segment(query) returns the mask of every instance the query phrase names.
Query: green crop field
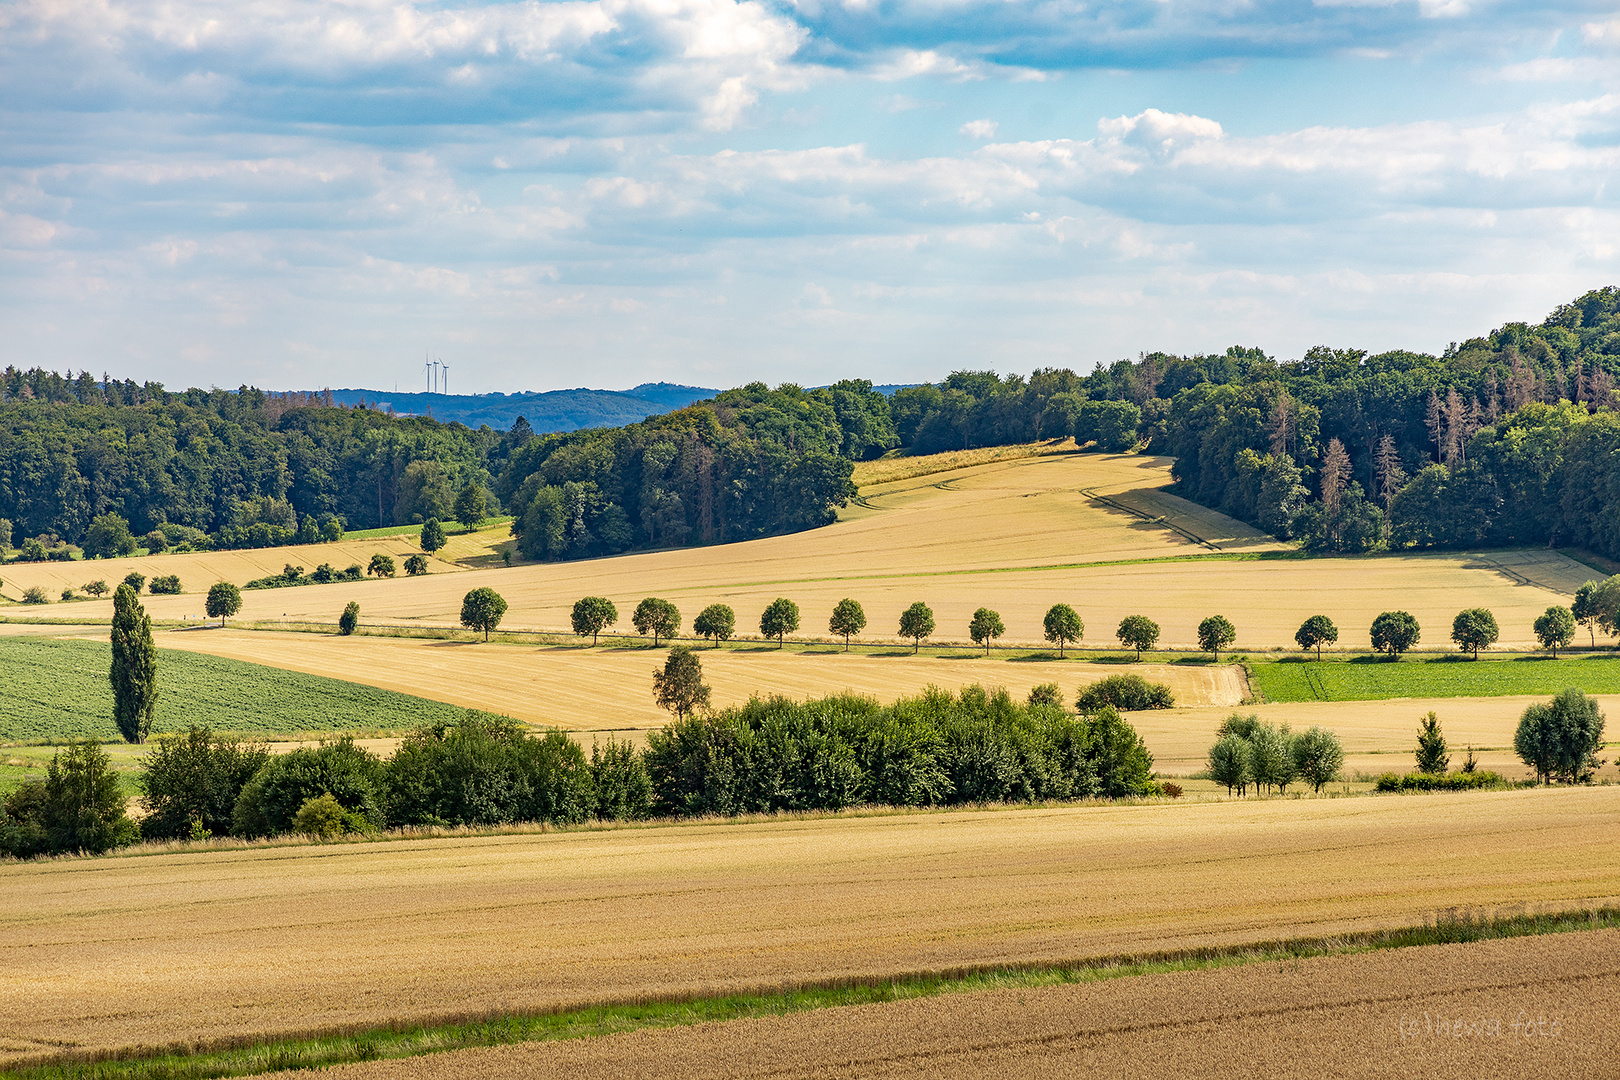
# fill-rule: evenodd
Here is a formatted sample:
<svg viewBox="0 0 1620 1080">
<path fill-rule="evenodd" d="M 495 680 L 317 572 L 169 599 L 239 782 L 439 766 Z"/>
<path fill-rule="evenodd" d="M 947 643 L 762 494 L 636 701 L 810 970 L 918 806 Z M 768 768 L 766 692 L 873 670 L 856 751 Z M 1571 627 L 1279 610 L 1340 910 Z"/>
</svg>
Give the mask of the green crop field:
<svg viewBox="0 0 1620 1080">
<path fill-rule="evenodd" d="M 467 710 L 406 694 L 224 658 L 160 648 L 158 655 L 159 695 L 153 732 L 181 731 L 196 723 L 219 730 L 261 735 L 349 731 L 407 730 L 429 723 L 459 719 Z M 0 638 L 0 743 L 41 743 L 87 738 L 114 740 L 120 737 L 112 719 L 112 696 L 109 680 L 110 646 L 102 641 Z"/>
<path fill-rule="evenodd" d="M 1620 693 L 1620 655 L 1556 659 L 1541 657 L 1472 661 L 1454 658 L 1410 659 L 1395 663 L 1376 660 L 1309 662 L 1258 662 L 1251 665 L 1251 684 L 1268 702 L 1345 701 L 1427 697 L 1475 697 L 1556 693 L 1573 686 L 1592 694 Z"/>
</svg>

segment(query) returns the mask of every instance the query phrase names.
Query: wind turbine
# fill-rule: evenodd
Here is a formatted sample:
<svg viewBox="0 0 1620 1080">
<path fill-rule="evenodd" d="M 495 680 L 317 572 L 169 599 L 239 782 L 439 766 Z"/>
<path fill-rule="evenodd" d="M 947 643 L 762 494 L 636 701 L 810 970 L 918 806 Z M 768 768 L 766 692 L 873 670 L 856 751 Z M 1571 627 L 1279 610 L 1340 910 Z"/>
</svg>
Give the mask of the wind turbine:
<svg viewBox="0 0 1620 1080">
<path fill-rule="evenodd" d="M 424 368 L 427 373 L 429 382 L 429 391 L 431 394 L 433 382 L 433 370 L 431 362 L 428 359 L 426 351 L 424 352 Z"/>
<path fill-rule="evenodd" d="M 442 365 L 443 371 L 443 388 L 442 392 L 446 395 L 448 395 L 448 372 L 450 369 L 450 365 L 446 363 Z"/>
</svg>

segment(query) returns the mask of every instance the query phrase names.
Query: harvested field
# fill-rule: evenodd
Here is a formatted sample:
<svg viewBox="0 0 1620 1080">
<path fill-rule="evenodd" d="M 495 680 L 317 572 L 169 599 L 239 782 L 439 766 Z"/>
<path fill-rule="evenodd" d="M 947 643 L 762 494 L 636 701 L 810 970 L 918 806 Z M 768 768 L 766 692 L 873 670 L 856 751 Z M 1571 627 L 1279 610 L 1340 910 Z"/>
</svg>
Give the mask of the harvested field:
<svg viewBox="0 0 1620 1080">
<path fill-rule="evenodd" d="M 1078 807 L 698 824 L 592 832 L 155 854 L 8 866 L 8 902 L 1 913 L 0 1062 L 62 1049 L 102 1049 L 658 996 L 774 987 L 795 982 L 1262 941 L 1413 923 L 1446 907 L 1590 907 L 1620 899 L 1620 821 L 1610 789 L 1567 789 L 1360 800 Z"/>
<path fill-rule="evenodd" d="M 1549 551 L 1261 561 L 1244 558 L 1285 547 L 1245 525 L 1157 490 L 1169 482 L 1169 459 L 1126 455 L 1068 454 L 997 461 L 867 486 L 835 525 L 803 533 L 723 546 L 645 553 L 573 563 L 491 567 L 469 578 L 456 573 L 246 593 L 241 619 L 333 622 L 349 600 L 359 602 L 365 624 L 455 626 L 463 594 L 475 584 L 492 586 L 510 601 L 505 627 L 566 632 L 572 602 L 584 595 L 606 595 L 619 605 L 623 630 L 635 603 L 649 594 L 671 599 L 689 622 L 703 606 L 718 600 L 736 608 L 740 633 L 755 633 L 759 614 L 774 597 L 787 596 L 800 604 L 804 635 L 825 637 L 828 616 L 838 600 L 849 595 L 863 602 L 869 618 L 867 640 L 894 640 L 900 612 L 919 598 L 934 607 L 941 641 L 965 641 L 973 610 L 983 605 L 999 610 L 1008 628 L 1003 644 L 1040 644 L 1043 613 L 1055 602 L 1070 602 L 1087 622 L 1087 643 L 1109 645 L 1120 617 L 1141 612 L 1161 623 L 1163 647 L 1193 648 L 1197 623 L 1209 613 L 1225 613 L 1237 626 L 1240 650 L 1291 646 L 1294 631 L 1309 614 L 1327 613 L 1340 625 L 1344 645 L 1360 650 L 1373 617 L 1395 606 L 1413 612 L 1436 645 L 1461 608 L 1486 605 L 1496 613 L 1505 647 L 1534 647 L 1530 624 L 1550 603 L 1563 603 L 1596 571 Z M 281 562 L 330 559 L 336 545 L 227 554 L 259 562 L 240 579 L 279 570 Z M 201 621 L 203 597 L 193 594 L 144 599 L 154 619 Z M 110 601 L 40 608 L 11 607 L 9 617 L 110 617 Z M 87 564 L 73 563 L 18 568 L 21 574 L 82 573 Z M 398 540 L 361 542 L 366 553 L 379 545 L 410 546 Z M 174 571 L 174 557 L 153 562 Z"/>
<path fill-rule="evenodd" d="M 210 630 L 156 635 L 161 647 L 193 650 L 314 674 L 353 679 L 376 686 L 501 713 L 526 721 L 583 731 L 661 727 L 670 716 L 653 703 L 650 674 L 664 662 L 665 650 L 600 648 L 590 649 L 361 636 L 338 638 L 310 634 Z M 1071 698 L 1079 686 L 1119 672 L 1119 667 L 1071 662 L 1009 662 L 1000 659 L 882 656 L 762 648 L 758 651 L 706 650 L 702 653 L 705 680 L 713 687 L 715 707 L 744 703 L 751 695 L 780 694 L 800 698 L 850 690 L 886 701 L 917 693 L 930 683 L 953 690 L 975 683 L 1006 687 L 1021 699 L 1036 684 L 1055 680 Z M 1247 694 L 1241 668 L 1143 664 L 1130 669 L 1153 681 L 1168 682 L 1181 702 L 1233 706 Z"/>
<path fill-rule="evenodd" d="M 1620 931 L 1604 931 L 1425 947 L 1201 971 L 1147 975 L 1079 986 L 986 991 L 606 1037 L 453 1052 L 412 1059 L 349 1065 L 331 1071 L 343 1080 L 529 1080 L 540 1077 L 601 1078 L 656 1076 L 685 1080 L 816 1077 L 953 1078 L 1137 1077 L 1146 1062 L 1174 1062 L 1176 1076 L 1228 1078 L 1239 1061 L 1244 1072 L 1280 1076 L 1434 1078 L 1597 1076 L 1612 1071 L 1613 1032 L 1620 1016 Z"/>
</svg>

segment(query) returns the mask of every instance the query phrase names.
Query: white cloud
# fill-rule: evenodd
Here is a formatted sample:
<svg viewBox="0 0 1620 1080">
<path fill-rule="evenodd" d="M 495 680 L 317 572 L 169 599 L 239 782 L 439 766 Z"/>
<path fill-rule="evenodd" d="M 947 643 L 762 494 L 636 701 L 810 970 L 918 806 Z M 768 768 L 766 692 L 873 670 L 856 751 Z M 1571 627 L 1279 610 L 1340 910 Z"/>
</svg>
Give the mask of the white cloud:
<svg viewBox="0 0 1620 1080">
<path fill-rule="evenodd" d="M 992 139 L 996 134 L 999 126 L 996 121 L 988 119 L 980 119 L 964 123 L 959 129 L 959 134 L 977 139 Z"/>
</svg>

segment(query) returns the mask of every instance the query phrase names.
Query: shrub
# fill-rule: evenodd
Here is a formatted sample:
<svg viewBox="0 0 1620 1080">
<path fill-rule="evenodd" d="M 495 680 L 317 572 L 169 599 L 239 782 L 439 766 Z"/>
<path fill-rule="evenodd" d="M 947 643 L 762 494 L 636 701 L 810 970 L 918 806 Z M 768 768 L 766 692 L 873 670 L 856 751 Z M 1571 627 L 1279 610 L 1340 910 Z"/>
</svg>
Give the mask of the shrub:
<svg viewBox="0 0 1620 1080">
<path fill-rule="evenodd" d="M 1181 797 L 1184 793 L 1184 789 L 1178 784 L 1166 781 L 1159 784 L 1162 795 L 1172 799 Z"/>
<path fill-rule="evenodd" d="M 319 840 L 332 839 L 344 833 L 349 822 L 349 816 L 339 802 L 327 792 L 305 800 L 293 818 L 292 831 Z"/>
<path fill-rule="evenodd" d="M 140 834 L 134 823 L 125 815 L 125 799 L 106 753 L 93 741 L 75 743 L 54 755 L 44 781 L 28 781 L 7 797 L 0 813 L 0 851 L 18 857 L 71 852 L 99 853 L 135 842 Z"/>
<path fill-rule="evenodd" d="M 513 721 L 469 713 L 460 723 L 424 727 L 407 738 L 384 768 L 388 820 L 394 825 L 488 825 L 522 821 L 577 823 L 595 812 L 591 773 L 580 746 L 558 730 L 532 737 Z"/>
<path fill-rule="evenodd" d="M 1174 706 L 1174 698 L 1167 684 L 1150 684 L 1138 674 L 1112 675 L 1081 689 L 1076 704 L 1082 713 L 1095 713 L 1106 707 L 1127 711 L 1169 708 Z"/>
<path fill-rule="evenodd" d="M 358 815 L 368 829 L 383 827 L 385 818 L 382 807 L 382 767 L 374 756 L 354 744 L 352 738 L 348 737 L 313 748 L 303 748 L 272 758 L 244 785 L 233 808 L 231 833 L 250 838 L 282 834 L 292 830 L 294 818 L 306 800 L 326 792 L 336 799 L 347 813 Z"/>
<path fill-rule="evenodd" d="M 1027 705 L 1061 706 L 1063 702 L 1061 689 L 1056 682 L 1048 682 L 1032 687 L 1028 695 Z"/>
<path fill-rule="evenodd" d="M 74 589 L 70 586 L 66 586 L 61 590 L 60 598 L 63 602 L 72 601 L 75 597 Z"/>
<path fill-rule="evenodd" d="M 1461 772 L 1442 775 L 1415 773 L 1401 775 L 1390 772 L 1382 774 L 1375 780 L 1375 791 L 1384 792 L 1438 791 L 1456 791 L 1503 787 L 1508 786 L 1499 774 L 1485 769 L 1469 773 Z"/>
<path fill-rule="evenodd" d="M 268 748 L 261 744 L 244 743 L 224 735 L 215 736 L 208 727 L 192 726 L 182 735 L 161 737 L 142 758 L 139 782 L 148 814 L 140 823 L 141 834 L 148 839 L 180 839 L 230 834 L 235 804 L 248 781 L 271 760 Z"/>
<path fill-rule="evenodd" d="M 1449 761 L 1446 742 L 1440 728 L 1436 713 L 1431 710 L 1420 722 L 1417 747 L 1415 756 L 1418 772 L 1428 774 L 1445 774 Z"/>
<path fill-rule="evenodd" d="M 338 578 L 338 574 L 329 563 L 322 563 L 311 573 L 310 578 L 313 582 L 320 584 L 330 583 Z"/>
<path fill-rule="evenodd" d="M 338 626 L 340 634 L 344 636 L 352 635 L 357 628 L 360 609 L 358 603 L 351 600 L 345 607 L 339 618 Z"/>
<path fill-rule="evenodd" d="M 653 802 L 652 784 L 642 757 L 630 743 L 616 741 L 610 737 L 605 745 L 593 743 L 589 767 L 594 817 L 605 820 L 642 820 L 651 815 Z"/>
<path fill-rule="evenodd" d="M 363 580 L 365 575 L 361 566 L 357 562 L 346 568 L 341 574 L 341 580 L 355 582 Z"/>
<path fill-rule="evenodd" d="M 177 575 L 155 576 L 151 581 L 149 589 L 150 593 L 156 595 L 173 595 L 180 594 L 182 590 L 181 582 Z"/>
<path fill-rule="evenodd" d="M 1515 735 L 1515 751 L 1524 763 L 1532 768 L 1541 782 L 1587 783 L 1603 762 L 1595 756 L 1602 746 L 1605 719 L 1596 701 L 1574 687 L 1559 693 L 1549 704 L 1532 704 L 1523 713 Z"/>
<path fill-rule="evenodd" d="M 426 558 L 420 554 L 412 554 L 406 558 L 403 565 L 408 576 L 420 576 L 428 573 L 428 564 Z"/>
<path fill-rule="evenodd" d="M 24 590 L 22 597 L 22 604 L 49 604 L 49 599 L 47 593 L 42 587 L 32 586 Z"/>
<path fill-rule="evenodd" d="M 145 535 L 141 541 L 151 554 L 158 554 L 166 550 L 169 545 L 168 539 L 161 530 L 155 529 Z"/>
<path fill-rule="evenodd" d="M 145 576 L 137 572 L 132 571 L 123 579 L 123 583 L 128 585 L 133 589 L 135 593 L 139 594 L 145 586 L 146 580 Z"/>
</svg>

